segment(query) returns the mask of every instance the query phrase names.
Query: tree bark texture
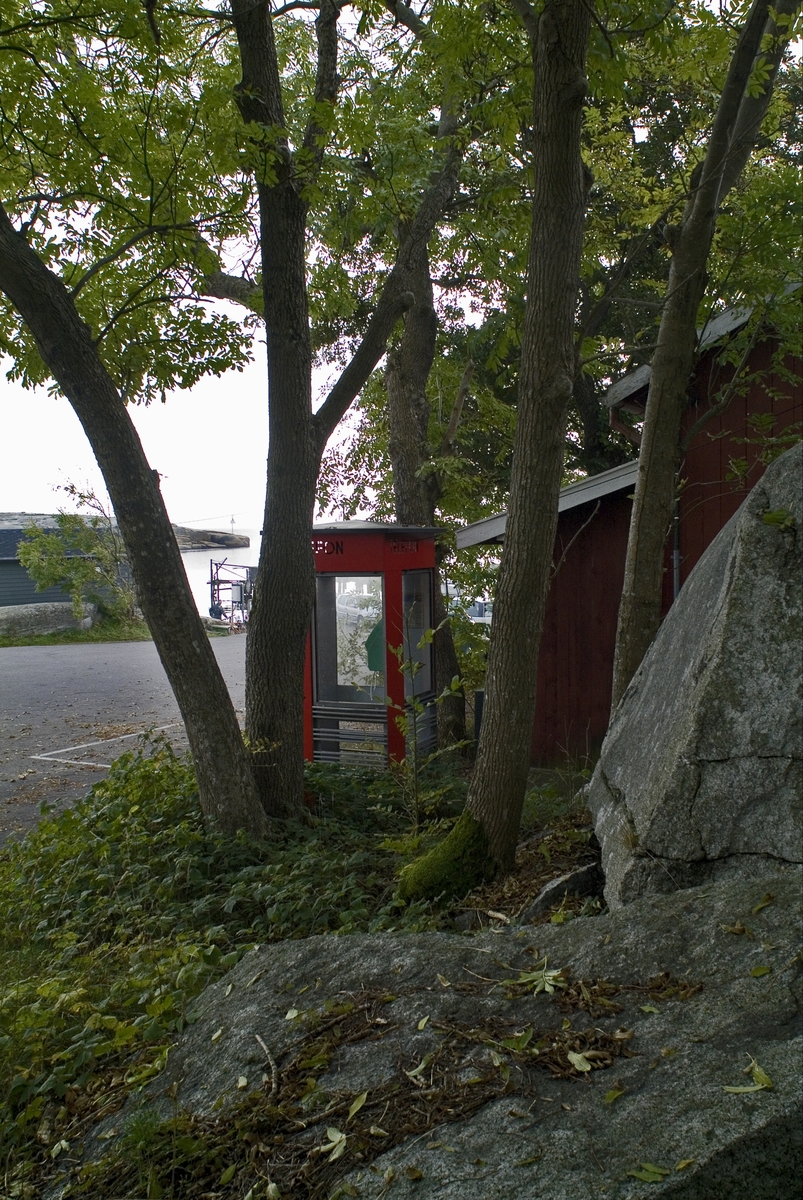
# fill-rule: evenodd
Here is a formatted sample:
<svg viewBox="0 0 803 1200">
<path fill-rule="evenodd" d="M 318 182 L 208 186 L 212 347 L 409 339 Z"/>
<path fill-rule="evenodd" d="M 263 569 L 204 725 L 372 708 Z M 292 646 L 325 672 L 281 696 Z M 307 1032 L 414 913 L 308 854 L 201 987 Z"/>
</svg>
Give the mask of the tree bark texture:
<svg viewBox="0 0 803 1200">
<path fill-rule="evenodd" d="M 416 300 L 405 314 L 403 332 L 399 346 L 388 352 L 385 376 L 388 403 L 389 453 L 392 468 L 396 519 L 402 524 L 434 526 L 437 501 L 441 491 L 437 473 L 421 474 L 430 458 L 429 431 L 430 406 L 426 393 L 426 386 L 435 355 L 437 324 L 427 247 L 423 242 L 413 250 L 408 281 Z M 459 665 L 441 589 L 441 574 L 439 564 L 435 572 L 433 602 L 435 690 L 440 697 L 459 673 Z M 438 745 L 443 748 L 465 739 L 465 698 L 461 691 L 440 699 L 437 710 Z"/>
<path fill-rule="evenodd" d="M 31 329 L 43 359 L 75 411 L 88 438 L 109 491 L 134 578 L 138 597 L 184 721 L 195 766 L 201 807 L 205 817 L 219 829 L 232 834 L 241 828 L 254 837 L 264 837 L 268 826 L 257 796 L 233 706 L 194 602 L 159 487 L 158 473 L 150 469 L 125 405 L 98 354 L 89 331 L 62 282 L 46 268 L 0 207 L 0 286 Z"/>
<path fill-rule="evenodd" d="M 513 866 L 530 758 L 539 646 L 554 543 L 564 452 L 566 410 L 571 397 L 574 371 L 573 341 L 587 186 L 580 150 L 583 105 L 586 89 L 585 66 L 591 7 L 584 0 L 547 0 L 539 17 L 527 4 L 523 14 L 531 40 L 534 69 L 534 152 L 533 213 L 510 498 L 505 545 L 500 568 L 489 651 L 484 714 L 476 764 L 466 810 L 482 824 L 492 858 L 503 873 Z"/>
<path fill-rule="evenodd" d="M 617 632 L 611 709 L 616 707 L 660 625 L 664 551 L 671 522 L 680 452 L 679 433 L 697 348 L 696 319 L 706 285 L 705 268 L 715 230 L 718 209 L 744 167 L 767 110 L 784 43 L 770 14 L 768 0 L 754 0 L 736 45 L 711 132 L 705 158 L 692 179 L 692 186 L 680 225 L 667 230 L 673 256 L 653 363 L 644 421 Z M 759 97 L 745 94 L 758 57 L 769 61 L 770 75 Z M 795 0 L 782 0 L 776 11 L 790 14 L 800 6 Z M 761 43 L 766 32 L 776 38 L 770 50 L 761 56 Z"/>
</svg>

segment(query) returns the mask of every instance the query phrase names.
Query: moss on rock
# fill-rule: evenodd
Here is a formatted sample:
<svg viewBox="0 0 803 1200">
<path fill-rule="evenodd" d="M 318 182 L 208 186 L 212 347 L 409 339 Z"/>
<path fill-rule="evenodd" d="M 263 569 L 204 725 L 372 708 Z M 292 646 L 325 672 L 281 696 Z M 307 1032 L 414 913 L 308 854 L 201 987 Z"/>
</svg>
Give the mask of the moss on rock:
<svg viewBox="0 0 803 1200">
<path fill-rule="evenodd" d="M 441 896 L 449 899 L 464 895 L 477 885 L 492 878 L 496 872 L 496 866 L 488 852 L 487 840 L 481 824 L 469 812 L 464 812 L 447 837 L 429 852 L 406 867 L 401 873 L 398 894 L 406 902 L 431 899 Z"/>
</svg>

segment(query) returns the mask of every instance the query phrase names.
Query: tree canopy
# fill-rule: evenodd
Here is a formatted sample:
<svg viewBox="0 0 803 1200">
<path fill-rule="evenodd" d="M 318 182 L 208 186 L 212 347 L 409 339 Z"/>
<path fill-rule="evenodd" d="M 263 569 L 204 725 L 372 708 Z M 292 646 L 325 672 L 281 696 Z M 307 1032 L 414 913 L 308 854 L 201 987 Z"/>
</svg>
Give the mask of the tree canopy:
<svg viewBox="0 0 803 1200">
<path fill-rule="evenodd" d="M 532 237 L 549 206 L 532 223 L 542 142 L 532 105 L 534 22 L 549 21 L 555 6 L 519 0 L 431 0 L 414 8 L 400 0 L 252 5 L 243 0 L 205 9 L 190 0 L 140 6 L 114 0 L 98 9 L 88 0 L 8 0 L 0 25 L 3 81 L 0 93 L 0 266 L 0 345 L 12 358 L 12 374 L 31 385 L 54 380 L 90 416 L 98 387 L 119 434 L 126 404 L 148 402 L 244 362 L 257 324 L 265 328 L 268 351 L 270 443 L 260 583 L 249 644 L 248 754 L 263 806 L 285 809 L 301 802 L 301 706 L 303 659 L 313 597 L 309 533 L 324 448 L 341 419 L 359 396 L 353 446 L 324 458 L 320 500 L 348 510 L 366 500 L 389 512 L 387 405 L 380 365 L 387 346 L 399 346 L 428 287 L 435 320 L 431 368 L 422 373 L 425 416 L 419 475 L 438 477 L 438 519 L 464 520 L 501 507 L 509 485 L 530 289 L 526 268 Z M 598 399 L 606 385 L 653 355 L 677 230 L 705 153 L 738 33 L 751 7 L 743 0 L 713 9 L 698 0 L 658 0 L 646 7 L 613 0 L 589 9 L 579 148 L 586 183 L 579 263 L 559 286 L 573 289 L 570 417 L 561 452 L 565 475 L 601 469 L 635 453 L 626 435 L 605 428 Z M 797 195 L 799 64 L 784 57 L 752 158 L 724 196 L 708 254 L 704 313 L 778 296 L 773 321 L 784 331 L 783 297 L 798 228 Z M 162 505 L 128 431 L 129 467 L 141 482 L 140 507 Z M 769 72 L 761 46 L 747 88 L 757 97 Z M 82 343 L 88 373 L 73 372 L 67 326 Z M 455 428 L 449 425 L 467 368 L 474 366 Z M 331 372 L 325 395 L 313 395 L 312 368 Z M 117 514 L 127 540 L 137 535 L 134 500 L 128 526 Z M 93 446 L 113 474 L 115 449 Z M 127 500 L 122 469 L 114 506 Z M 787 41 L 793 4 L 780 20 Z M 149 620 L 164 620 L 155 602 Z"/>
</svg>

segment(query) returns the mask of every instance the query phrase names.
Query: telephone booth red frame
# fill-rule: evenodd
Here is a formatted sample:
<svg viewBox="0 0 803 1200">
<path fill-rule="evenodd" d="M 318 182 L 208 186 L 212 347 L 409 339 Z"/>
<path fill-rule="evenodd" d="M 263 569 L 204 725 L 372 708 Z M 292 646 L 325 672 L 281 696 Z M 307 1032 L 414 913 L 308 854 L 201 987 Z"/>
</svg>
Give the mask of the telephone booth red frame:
<svg viewBox="0 0 803 1200">
<path fill-rule="evenodd" d="M 383 764 L 404 759 L 410 750 L 411 696 L 416 697 L 415 740 L 419 751 L 435 747 L 434 668 L 431 643 L 418 647 L 424 627 L 431 628 L 436 529 L 360 521 L 347 521 L 315 525 L 312 540 L 316 574 L 316 607 L 306 655 L 304 714 L 304 753 L 307 760 Z M 357 681 L 350 680 L 345 648 L 350 648 L 351 660 L 363 654 L 362 666 L 350 668 Z M 407 713 L 407 729 L 400 728 L 396 718 Z M 420 665 L 412 672 L 410 664 L 413 659 Z M 365 605 L 365 619 L 360 614 L 360 605 Z M 417 612 L 412 629 L 410 613 Z"/>
</svg>

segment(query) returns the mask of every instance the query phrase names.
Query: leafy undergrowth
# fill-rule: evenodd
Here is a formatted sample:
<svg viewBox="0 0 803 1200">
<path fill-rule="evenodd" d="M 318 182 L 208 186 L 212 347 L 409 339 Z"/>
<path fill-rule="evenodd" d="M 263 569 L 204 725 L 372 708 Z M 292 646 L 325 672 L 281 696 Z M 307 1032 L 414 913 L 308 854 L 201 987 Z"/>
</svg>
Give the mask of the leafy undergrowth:
<svg viewBox="0 0 803 1200">
<path fill-rule="evenodd" d="M 429 905 L 400 906 L 394 899 L 396 877 L 405 855 L 419 847 L 421 838 L 408 839 L 409 817 L 394 801 L 397 789 L 389 777 L 366 771 L 309 767 L 308 787 L 315 797 L 314 811 L 305 822 L 280 826 L 269 844 L 207 833 L 200 818 L 192 770 L 163 743 L 117 760 L 109 775 L 78 806 L 44 820 L 24 841 L 7 845 L 0 858 L 0 1152 L 24 1159 L 37 1138 L 52 1151 L 47 1133 L 54 1101 L 57 1111 L 81 1095 L 83 1109 L 97 1109 L 110 1091 L 133 1087 L 161 1067 L 165 1047 L 192 1017 L 192 1000 L 206 984 L 229 969 L 253 944 L 328 932 L 419 930 L 438 927 L 439 916 Z"/>
<path fill-rule="evenodd" d="M 51 645 L 151 640 L 151 634 L 145 621 L 129 621 L 113 618 L 102 618 L 89 629 L 69 629 L 47 634 L 19 636 L 0 635 L 0 648 L 15 646 L 47 646 Z"/>
<path fill-rule="evenodd" d="M 0 855 L 0 1150 L 5 1167 L 5 1197 L 37 1197 L 43 1168 L 58 1170 L 58 1157 L 103 1115 L 116 1110 L 130 1091 L 162 1069 L 169 1044 L 193 1017 L 193 1001 L 204 986 L 230 969 L 253 944 L 311 935 L 452 928 L 459 908 L 400 903 L 394 893 L 403 863 L 443 835 L 461 809 L 467 781 L 441 768 L 422 783 L 428 825 L 413 834 L 404 790 L 392 776 L 367 770 L 308 765 L 307 785 L 312 811 L 304 821 L 276 825 L 270 842 L 259 844 L 206 832 L 199 813 L 192 769 L 159 740 L 119 759 L 106 779 L 73 809 L 45 818 L 23 842 L 8 844 Z M 516 911 L 547 879 L 590 856 L 581 810 L 549 783 L 529 794 L 526 813 L 529 830 L 550 823 L 524 845 L 520 871 L 466 902 L 471 908 Z M 169 1138 L 174 1162 L 178 1140 L 209 1188 L 217 1181 L 198 1164 L 211 1161 L 194 1143 L 218 1144 L 211 1129 L 179 1131 L 174 1122 Z M 162 1183 L 139 1179 L 130 1194 L 161 1195 Z M 222 1148 L 212 1166 L 224 1174 L 231 1160 Z M 186 1179 L 176 1196 L 196 1196 Z M 230 1128 L 219 1133 L 230 1149 Z"/>
</svg>

